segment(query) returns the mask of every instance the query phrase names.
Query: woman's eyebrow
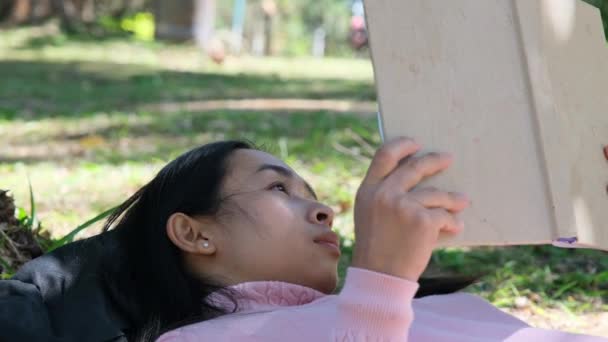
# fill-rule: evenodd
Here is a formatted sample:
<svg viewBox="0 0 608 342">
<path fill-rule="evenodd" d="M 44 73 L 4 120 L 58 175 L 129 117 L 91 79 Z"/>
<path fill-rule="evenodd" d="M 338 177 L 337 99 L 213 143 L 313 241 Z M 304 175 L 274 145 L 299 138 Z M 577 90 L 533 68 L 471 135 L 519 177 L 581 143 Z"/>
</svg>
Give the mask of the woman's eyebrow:
<svg viewBox="0 0 608 342">
<path fill-rule="evenodd" d="M 258 173 L 266 170 L 270 170 L 288 178 L 295 178 L 295 176 L 293 172 L 287 168 L 284 167 L 279 165 L 269 164 L 263 164 L 257 169 L 255 173 Z M 318 199 L 316 194 L 310 185 L 305 181 L 303 181 L 305 187 L 315 200 L 319 200 Z"/>
</svg>

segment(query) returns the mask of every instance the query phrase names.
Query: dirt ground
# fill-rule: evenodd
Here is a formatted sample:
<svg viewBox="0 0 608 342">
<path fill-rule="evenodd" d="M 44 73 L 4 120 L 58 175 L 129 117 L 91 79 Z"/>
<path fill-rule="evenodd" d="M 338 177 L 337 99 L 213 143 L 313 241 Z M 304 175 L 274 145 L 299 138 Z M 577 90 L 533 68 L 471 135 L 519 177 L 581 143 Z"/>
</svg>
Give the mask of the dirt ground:
<svg viewBox="0 0 608 342">
<path fill-rule="evenodd" d="M 555 309 L 540 309 L 528 307 L 521 309 L 501 309 L 504 311 L 519 318 L 532 326 L 540 328 L 559 330 L 577 333 L 599 336 L 608 338 L 608 312 L 580 314 L 570 314 L 561 310 Z"/>
</svg>

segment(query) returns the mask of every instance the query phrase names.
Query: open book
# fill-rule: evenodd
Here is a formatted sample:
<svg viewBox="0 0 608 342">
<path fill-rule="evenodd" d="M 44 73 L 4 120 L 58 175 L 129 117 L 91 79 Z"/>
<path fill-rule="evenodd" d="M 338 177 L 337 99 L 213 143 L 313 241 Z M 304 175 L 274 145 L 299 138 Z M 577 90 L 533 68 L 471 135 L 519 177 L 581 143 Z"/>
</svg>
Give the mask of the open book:
<svg viewBox="0 0 608 342">
<path fill-rule="evenodd" d="M 433 185 L 443 190 L 465 192 L 472 200 L 472 205 L 462 215 L 466 229 L 457 237 L 441 236 L 440 246 L 548 244 L 566 247 L 586 247 L 608 250 L 608 159 L 603 151 L 608 144 L 608 50 L 599 11 L 581 1 L 499 0 L 373 0 L 364 2 L 380 109 L 381 130 L 385 138 L 408 136 L 423 144 L 426 150 L 450 152 L 455 156 L 455 162 L 448 170 L 423 182 L 420 186 Z"/>
</svg>

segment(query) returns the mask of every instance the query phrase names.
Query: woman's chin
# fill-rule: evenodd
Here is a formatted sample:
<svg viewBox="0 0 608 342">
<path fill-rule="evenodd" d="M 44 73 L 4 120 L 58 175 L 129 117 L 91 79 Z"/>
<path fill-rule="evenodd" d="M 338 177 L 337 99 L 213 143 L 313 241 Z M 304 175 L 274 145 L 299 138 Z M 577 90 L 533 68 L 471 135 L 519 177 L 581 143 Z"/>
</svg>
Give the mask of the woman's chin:
<svg viewBox="0 0 608 342">
<path fill-rule="evenodd" d="M 316 290 L 326 294 L 332 294 L 335 290 L 337 286 L 338 282 L 338 276 L 337 271 L 335 268 L 333 272 L 328 272 L 326 277 L 325 277 L 320 281 L 319 281 L 317 287 L 316 285 Z"/>
</svg>

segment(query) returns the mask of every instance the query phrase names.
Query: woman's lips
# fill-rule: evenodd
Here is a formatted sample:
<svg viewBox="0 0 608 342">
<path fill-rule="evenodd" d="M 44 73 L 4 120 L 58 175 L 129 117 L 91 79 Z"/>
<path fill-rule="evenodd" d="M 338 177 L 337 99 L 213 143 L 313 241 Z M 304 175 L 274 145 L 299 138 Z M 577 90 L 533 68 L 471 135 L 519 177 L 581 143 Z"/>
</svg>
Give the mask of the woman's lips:
<svg viewBox="0 0 608 342">
<path fill-rule="evenodd" d="M 325 247 L 332 250 L 333 252 L 339 256 L 341 253 L 340 248 L 340 244 L 338 235 L 333 232 L 329 231 L 321 235 L 314 240 L 314 242 L 324 246 Z"/>
<path fill-rule="evenodd" d="M 340 248 L 336 244 L 328 242 L 323 241 L 319 241 L 318 244 L 325 246 L 329 248 L 333 251 L 339 256 L 341 255 L 341 253 Z"/>
</svg>

